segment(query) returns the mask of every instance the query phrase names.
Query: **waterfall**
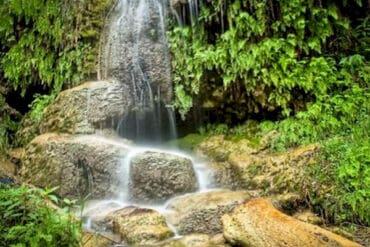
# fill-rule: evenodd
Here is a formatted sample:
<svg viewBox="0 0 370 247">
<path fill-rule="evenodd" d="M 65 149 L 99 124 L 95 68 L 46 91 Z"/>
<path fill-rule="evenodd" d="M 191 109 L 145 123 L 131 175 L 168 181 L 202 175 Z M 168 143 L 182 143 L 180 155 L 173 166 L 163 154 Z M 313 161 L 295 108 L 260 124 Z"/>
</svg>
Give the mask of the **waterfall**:
<svg viewBox="0 0 370 247">
<path fill-rule="evenodd" d="M 102 79 L 117 80 L 128 85 L 133 104 L 130 111 L 125 114 L 118 126 L 118 131 L 123 137 L 140 142 L 160 142 L 164 139 L 176 138 L 176 133 L 173 129 L 175 117 L 171 107 L 168 107 L 172 99 L 172 85 L 170 55 L 166 37 L 167 0 L 118 0 L 109 15 L 100 56 L 100 72 Z"/>
</svg>

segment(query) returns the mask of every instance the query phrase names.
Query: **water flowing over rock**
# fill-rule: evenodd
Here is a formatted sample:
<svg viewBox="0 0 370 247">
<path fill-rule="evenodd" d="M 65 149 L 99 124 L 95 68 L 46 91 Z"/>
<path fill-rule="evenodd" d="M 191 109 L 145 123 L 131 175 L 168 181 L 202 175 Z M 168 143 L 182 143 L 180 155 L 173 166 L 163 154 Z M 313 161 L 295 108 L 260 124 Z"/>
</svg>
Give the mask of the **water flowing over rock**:
<svg viewBox="0 0 370 247">
<path fill-rule="evenodd" d="M 130 192 L 132 200 L 142 202 L 164 202 L 168 199 L 174 196 L 196 191 L 198 187 L 197 178 L 191 160 L 174 154 L 153 152 L 144 152 L 136 156 L 131 160 L 130 169 Z"/>
<path fill-rule="evenodd" d="M 170 128 L 174 129 L 173 119 L 173 114 L 170 109 L 166 109 L 164 105 L 169 104 L 172 98 L 172 84 L 170 60 L 170 56 L 166 36 L 167 1 L 159 0 L 138 0 L 134 1 L 126 0 L 119 0 L 112 10 L 108 19 L 108 24 L 103 36 L 100 62 L 101 78 L 106 79 L 113 78 L 128 86 L 130 97 L 133 102 L 133 107 L 131 112 L 122 121 L 119 129 L 121 134 L 129 139 L 142 140 L 146 141 L 161 138 Z"/>
<path fill-rule="evenodd" d="M 95 82 L 88 82 L 74 88 L 61 92 L 53 103 L 47 109 L 41 122 L 40 129 L 41 133 L 57 132 L 75 134 L 90 134 L 95 133 L 97 129 L 115 129 L 123 117 L 129 110 L 132 106 L 132 102 L 128 94 L 128 89 L 127 85 L 114 81 L 97 81 Z"/>
<path fill-rule="evenodd" d="M 26 148 L 25 154 L 22 162 L 22 166 L 21 176 L 23 181 L 43 188 L 48 187 L 50 188 L 58 186 L 57 194 L 64 197 L 82 198 L 89 194 L 91 198 L 103 198 L 114 195 L 118 188 L 119 184 L 116 180 L 116 172 L 120 165 L 121 161 L 127 152 L 127 147 L 124 141 L 110 142 L 104 142 L 100 139 L 93 136 L 78 136 L 51 134 L 45 134 L 35 138 Z"/>
<path fill-rule="evenodd" d="M 276 210 L 268 200 L 259 198 L 251 200 L 245 204 L 239 206 L 230 214 L 226 214 L 222 219 L 224 230 L 224 237 L 233 245 L 241 246 L 266 247 L 276 247 L 280 246 L 289 247 L 306 246 L 329 247 L 360 247 L 360 245 L 321 228 L 295 219 Z"/>
<path fill-rule="evenodd" d="M 224 190 L 220 191 L 214 191 L 203 193 L 187 195 L 177 198 L 170 202 L 168 209 L 173 211 L 168 218 L 169 222 L 173 225 L 180 234 L 200 233 L 211 234 L 216 234 L 222 232 L 221 218 L 224 214 L 232 211 L 235 207 L 251 198 L 251 195 L 245 191 L 235 191 Z"/>
<path fill-rule="evenodd" d="M 164 217 L 160 214 L 154 210 L 150 209 L 141 208 L 133 207 L 127 207 L 111 213 L 106 217 L 113 221 L 114 232 L 121 234 L 121 240 L 130 244 L 139 245 L 143 245 L 147 246 L 164 240 L 173 236 L 174 234 L 167 225 Z"/>
</svg>

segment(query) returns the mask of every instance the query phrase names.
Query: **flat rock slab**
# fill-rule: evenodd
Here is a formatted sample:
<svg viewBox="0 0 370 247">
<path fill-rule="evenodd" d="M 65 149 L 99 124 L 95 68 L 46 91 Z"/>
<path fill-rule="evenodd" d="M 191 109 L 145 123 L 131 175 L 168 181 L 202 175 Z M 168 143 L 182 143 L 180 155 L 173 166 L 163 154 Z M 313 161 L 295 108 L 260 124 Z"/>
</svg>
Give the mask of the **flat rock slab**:
<svg viewBox="0 0 370 247">
<path fill-rule="evenodd" d="M 224 230 L 224 237 L 233 245 L 239 246 L 268 247 L 295 247 L 299 246 L 332 247 L 359 247 L 360 245 L 312 224 L 303 222 L 286 215 L 274 208 L 270 201 L 266 199 L 258 198 L 260 199 L 253 199 L 246 203 L 235 208 L 233 212 L 222 217 L 222 222 Z"/>
<path fill-rule="evenodd" d="M 173 211 L 168 217 L 168 220 L 176 229 L 180 234 L 200 233 L 209 234 L 214 234 L 221 233 L 222 231 L 221 217 L 226 213 L 230 212 L 238 205 L 251 198 L 251 195 L 245 191 L 238 191 L 223 190 L 219 191 L 215 191 L 186 195 L 175 199 L 169 204 L 168 209 Z"/>
</svg>

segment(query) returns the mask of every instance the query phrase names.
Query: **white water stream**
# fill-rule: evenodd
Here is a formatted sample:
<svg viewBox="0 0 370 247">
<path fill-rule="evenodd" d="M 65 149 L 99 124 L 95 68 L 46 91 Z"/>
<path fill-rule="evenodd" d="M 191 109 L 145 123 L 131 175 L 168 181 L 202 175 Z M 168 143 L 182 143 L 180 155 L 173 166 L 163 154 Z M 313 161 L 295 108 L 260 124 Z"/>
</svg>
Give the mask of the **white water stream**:
<svg viewBox="0 0 370 247">
<path fill-rule="evenodd" d="M 163 139 L 176 138 L 176 129 L 175 118 L 172 108 L 166 106 L 172 99 L 172 84 L 170 58 L 166 36 L 166 28 L 167 10 L 169 6 L 168 0 L 118 0 L 109 15 L 106 31 L 103 35 L 103 41 L 100 59 L 100 74 L 103 80 L 116 80 L 129 86 L 133 105 L 132 109 L 120 122 L 117 131 L 121 136 L 143 143 L 160 143 Z M 119 188 L 115 195 L 108 199 L 86 202 L 81 215 L 85 220 L 84 228 L 89 231 L 105 231 L 94 225 L 94 219 L 100 219 L 113 211 L 129 206 L 134 206 L 153 209 L 166 216 L 168 212 L 167 207 L 170 200 L 161 204 L 150 205 L 144 204 L 137 204 L 130 200 L 130 167 L 132 159 L 140 153 L 148 152 L 167 153 L 186 158 L 191 160 L 197 177 L 198 189 L 197 193 L 213 189 L 210 172 L 205 162 L 197 160 L 186 153 L 175 149 L 148 146 L 127 144 L 121 141 L 93 135 L 93 141 L 113 145 L 121 148 L 126 153 L 119 166 L 117 173 Z M 192 23 L 198 14 L 199 0 L 189 0 L 188 9 Z M 87 102 L 87 112 L 91 108 Z"/>
<path fill-rule="evenodd" d="M 119 191 L 109 199 L 87 201 L 83 208 L 83 211 L 78 214 L 85 220 L 84 225 L 85 230 L 93 232 L 100 231 L 104 231 L 104 229 L 97 229 L 94 225 L 93 219 L 100 219 L 102 218 L 111 212 L 130 206 L 135 206 L 141 208 L 148 208 L 153 209 L 165 216 L 172 212 L 167 209 L 168 205 L 173 198 L 172 198 L 161 204 L 141 204 L 130 200 L 129 182 L 130 180 L 130 168 L 131 160 L 137 155 L 147 152 L 166 153 L 189 159 L 192 161 L 194 170 L 196 174 L 198 185 L 198 189 L 195 193 L 207 192 L 216 189 L 212 182 L 211 170 L 208 167 L 206 162 L 197 159 L 186 153 L 174 148 L 165 148 L 145 146 L 137 146 L 133 144 L 125 143 L 119 140 L 106 138 L 106 137 L 96 135 L 82 138 L 89 138 L 96 142 L 113 145 L 117 147 L 121 147 L 126 153 L 125 157 L 120 161 L 120 165 L 117 173 L 117 177 L 119 180 Z M 169 225 L 172 229 L 176 233 L 175 229 Z"/>
</svg>

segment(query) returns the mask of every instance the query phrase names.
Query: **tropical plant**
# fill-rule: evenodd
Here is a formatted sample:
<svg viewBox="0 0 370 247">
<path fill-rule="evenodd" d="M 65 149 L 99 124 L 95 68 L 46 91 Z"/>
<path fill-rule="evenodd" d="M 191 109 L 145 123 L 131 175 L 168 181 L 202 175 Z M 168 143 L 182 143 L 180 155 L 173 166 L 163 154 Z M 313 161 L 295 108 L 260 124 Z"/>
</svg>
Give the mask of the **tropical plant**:
<svg viewBox="0 0 370 247">
<path fill-rule="evenodd" d="M 25 187 L 11 188 L 0 184 L 0 246 L 19 247 L 72 247 L 79 246 L 81 233 L 81 224 L 73 215 L 69 213 L 69 207 L 58 210 L 49 206 L 50 202 L 59 203 L 58 198 L 51 194 L 53 190 L 30 189 Z"/>
</svg>

